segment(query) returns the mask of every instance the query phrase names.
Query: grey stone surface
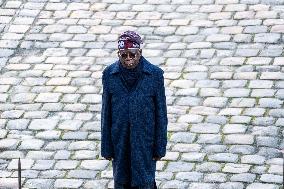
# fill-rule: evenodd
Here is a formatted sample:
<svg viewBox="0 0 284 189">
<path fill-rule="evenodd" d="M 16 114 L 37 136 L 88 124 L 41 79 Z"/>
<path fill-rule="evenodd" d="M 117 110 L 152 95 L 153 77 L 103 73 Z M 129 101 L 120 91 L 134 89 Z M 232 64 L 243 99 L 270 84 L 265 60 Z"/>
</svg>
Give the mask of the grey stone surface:
<svg viewBox="0 0 284 189">
<path fill-rule="evenodd" d="M 251 183 L 253 184 L 249 184 L 247 187 L 247 189 L 279 189 L 279 186 L 278 186 L 274 184 L 257 183 Z"/>
<path fill-rule="evenodd" d="M 100 140 L 101 134 L 100 121 L 102 85 L 101 80 L 102 70 L 116 59 L 117 39 L 120 33 L 128 29 L 137 31 L 143 37 L 143 55 L 153 63 L 163 69 L 164 73 L 169 123 L 167 154 L 157 165 L 156 180 L 159 188 L 262 189 L 277 189 L 281 188 L 282 162 L 280 150 L 284 148 L 283 137 L 284 116 L 283 105 L 284 94 L 283 53 L 283 0 L 207 0 L 201 1 L 171 0 L 138 0 L 56 1 L 52 0 L 30 1 L 0 1 L 0 172 L 0 188 L 16 188 L 17 181 L 16 176 L 17 160 L 20 156 L 23 161 L 23 188 L 113 188 L 112 163 L 100 157 Z"/>
<path fill-rule="evenodd" d="M 24 187 L 31 188 L 48 189 L 49 189 L 53 188 L 54 180 L 52 179 L 30 179 L 25 183 Z"/>
<path fill-rule="evenodd" d="M 241 182 L 250 183 L 254 182 L 254 181 L 256 177 L 256 175 L 255 174 L 247 173 L 239 173 L 241 174 L 236 174 L 231 177 L 230 180 L 233 182 Z"/>
</svg>

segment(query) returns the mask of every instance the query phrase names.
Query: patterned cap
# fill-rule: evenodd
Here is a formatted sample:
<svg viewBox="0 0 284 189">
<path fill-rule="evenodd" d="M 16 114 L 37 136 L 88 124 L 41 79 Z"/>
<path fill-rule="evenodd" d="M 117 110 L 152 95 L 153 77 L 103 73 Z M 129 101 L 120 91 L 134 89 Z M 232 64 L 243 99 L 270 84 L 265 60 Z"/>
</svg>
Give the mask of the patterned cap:
<svg viewBox="0 0 284 189">
<path fill-rule="evenodd" d="M 118 47 L 119 49 L 136 48 L 140 48 L 140 44 L 143 44 L 141 37 L 136 32 L 132 31 L 126 31 L 122 33 L 119 37 L 118 43 Z"/>
</svg>

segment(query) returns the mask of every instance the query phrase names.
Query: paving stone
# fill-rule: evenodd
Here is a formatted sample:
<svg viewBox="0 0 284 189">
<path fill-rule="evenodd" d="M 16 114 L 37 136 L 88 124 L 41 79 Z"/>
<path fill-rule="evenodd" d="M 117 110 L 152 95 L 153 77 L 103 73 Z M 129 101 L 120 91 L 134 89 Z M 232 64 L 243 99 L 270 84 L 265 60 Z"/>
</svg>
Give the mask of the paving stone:
<svg viewBox="0 0 284 189">
<path fill-rule="evenodd" d="M 271 89 L 253 89 L 251 93 L 251 97 L 270 97 L 274 95 L 275 93 L 275 91 Z"/>
<path fill-rule="evenodd" d="M 207 107 L 203 106 L 195 106 L 197 107 L 192 107 L 189 113 L 194 114 L 208 115 L 212 115 L 217 114 L 218 109 L 216 108 Z"/>
<path fill-rule="evenodd" d="M 209 189 L 216 189 L 217 187 L 217 185 L 216 184 L 206 183 L 192 183 L 189 185 L 189 189 L 196 189 L 200 188 Z"/>
<path fill-rule="evenodd" d="M 83 103 L 100 103 L 101 101 L 101 96 L 96 94 L 88 94 L 84 95 L 81 101 Z"/>
<path fill-rule="evenodd" d="M 12 149 L 16 149 L 16 148 L 19 143 L 20 142 L 16 139 L 11 139 L 5 138 L 7 139 L 1 139 L 0 144 L 0 149 L 7 149 L 5 150 Z"/>
<path fill-rule="evenodd" d="M 252 118 L 248 116 L 232 116 L 231 119 L 231 123 L 242 124 L 248 124 L 250 122 Z"/>
<path fill-rule="evenodd" d="M 256 175 L 255 174 L 247 173 L 243 173 L 239 174 L 235 174 L 229 179 L 233 182 L 241 182 L 250 183 L 254 182 L 254 181 L 256 177 Z"/>
<path fill-rule="evenodd" d="M 94 150 L 96 147 L 95 143 L 91 141 L 76 141 L 78 142 L 74 142 L 69 145 L 68 149 L 71 150 L 81 150 L 83 149 Z"/>
<path fill-rule="evenodd" d="M 191 131 L 191 132 L 196 133 L 218 133 L 220 129 L 220 125 L 216 124 L 208 123 L 202 123 L 198 124 L 192 124 Z"/>
<path fill-rule="evenodd" d="M 201 90 L 200 88 L 200 93 L 199 95 L 203 97 L 204 96 L 221 96 L 221 91 L 220 89 L 210 88 L 202 88 Z"/>
<path fill-rule="evenodd" d="M 70 141 L 70 139 L 77 140 L 75 139 L 79 140 L 83 140 L 87 139 L 88 133 L 89 132 L 82 132 L 79 131 L 75 132 L 65 132 L 62 137 L 62 139 L 67 140 L 69 139 Z"/>
<path fill-rule="evenodd" d="M 256 100 L 252 98 L 234 98 L 229 106 L 232 107 L 254 107 L 255 103 L 256 105 Z"/>
<path fill-rule="evenodd" d="M 263 174 L 267 171 L 267 167 L 263 166 L 254 166 L 251 170 L 252 173 L 259 174 Z"/>
<path fill-rule="evenodd" d="M 276 117 L 283 117 L 284 113 L 284 111 L 280 109 L 274 109 L 269 111 L 269 115 Z"/>
<path fill-rule="evenodd" d="M 267 158 L 275 158 L 280 156 L 281 155 L 279 151 L 277 149 L 273 148 L 264 147 L 260 147 L 258 152 L 257 155 L 263 156 Z"/>
<path fill-rule="evenodd" d="M 244 188 L 244 184 L 237 182 L 224 182 L 226 183 L 221 183 L 219 186 L 220 189 L 243 189 Z"/>
<path fill-rule="evenodd" d="M 20 158 L 24 158 L 24 154 L 22 152 L 16 151 L 7 151 L 7 150 L 3 152 L 1 154 L 0 152 L 0 157 L 4 159 L 13 159 Z"/>
<path fill-rule="evenodd" d="M 69 4 L 68 3 L 67 10 L 87 10 L 89 8 L 89 4 L 87 3 L 78 3 L 74 2 L 73 4 L 73 2 Z"/>
<path fill-rule="evenodd" d="M 170 140 L 174 142 L 190 143 L 191 143 L 195 140 L 196 136 L 196 134 L 183 132 L 178 132 L 180 133 L 175 133 L 171 136 Z"/>
<path fill-rule="evenodd" d="M 279 187 L 277 185 L 271 184 L 254 183 L 250 184 L 247 186 L 247 189 L 278 189 Z"/>
<path fill-rule="evenodd" d="M 21 159 L 21 166 L 22 170 L 26 169 L 30 169 L 32 166 L 34 162 L 34 160 L 28 159 Z M 8 169 L 16 169 L 17 171 L 18 167 L 18 159 L 12 159 L 9 164 L 7 168 Z"/>
<path fill-rule="evenodd" d="M 167 152 L 165 156 L 161 159 L 166 160 L 176 161 L 179 157 L 179 153 L 177 152 Z"/>
<path fill-rule="evenodd" d="M 14 102 L 29 103 L 33 102 L 34 98 L 35 98 L 36 94 L 32 93 L 19 93 L 17 94 L 16 94 L 11 97 L 11 101 Z"/>
<path fill-rule="evenodd" d="M 59 152 L 58 150 L 54 156 L 54 159 L 64 160 L 67 159 L 65 160 L 69 159 L 69 158 L 71 154 L 69 151 L 63 150 L 59 150 Z"/>
<path fill-rule="evenodd" d="M 239 133 L 245 133 L 247 129 L 247 126 L 240 124 L 226 124 L 223 128 L 222 130 L 224 134 Z"/>
<path fill-rule="evenodd" d="M 28 119 L 16 119 L 14 120 L 9 120 L 7 124 L 7 128 L 10 129 L 23 130 L 27 128 L 29 121 Z"/>
<path fill-rule="evenodd" d="M 33 166 L 32 169 L 40 170 L 44 170 L 51 169 L 52 165 L 53 166 L 55 162 L 54 160 L 37 160 Z"/>
<path fill-rule="evenodd" d="M 206 174 L 204 178 L 204 181 L 207 182 L 211 182 L 216 183 L 221 182 L 219 183 L 227 181 L 226 180 L 226 174 L 222 173 L 208 173 L 210 174 Z"/>
<path fill-rule="evenodd" d="M 37 102 L 58 102 L 60 97 L 62 94 L 60 93 L 43 93 L 39 94 L 35 100 Z"/>
<path fill-rule="evenodd" d="M 189 144 L 177 143 L 179 144 L 175 144 L 172 149 L 174 150 L 172 151 L 185 152 L 196 152 L 200 151 L 200 150 L 202 146 L 198 144 Z"/>
<path fill-rule="evenodd" d="M 221 170 L 221 164 L 212 162 L 207 162 L 200 164 L 196 165 L 196 171 L 203 172 L 216 172 Z"/>
<path fill-rule="evenodd" d="M 189 163 L 181 161 L 177 161 L 179 162 L 169 162 L 167 167 L 165 171 L 175 172 L 192 171 L 193 169 L 194 164 L 193 163 Z"/>
<path fill-rule="evenodd" d="M 203 117 L 198 115 L 194 115 L 186 114 L 187 115 L 183 115 L 179 117 L 178 122 L 185 123 L 183 122 L 190 123 L 200 123 L 203 119 Z"/>
<path fill-rule="evenodd" d="M 193 88 L 189 89 L 179 89 L 177 90 L 175 95 L 178 96 L 196 96 L 198 93 L 198 88 Z M 185 103 L 187 103 L 186 101 Z"/>
<path fill-rule="evenodd" d="M 208 36 L 206 40 L 206 41 L 213 42 L 230 41 L 228 40 L 230 40 L 230 36 L 229 35 L 221 34 L 215 34 Z"/>
<path fill-rule="evenodd" d="M 209 115 L 208 117 L 207 115 L 206 122 L 211 123 L 221 124 L 225 124 L 227 122 L 227 118 L 225 116 L 213 115 Z"/>
<path fill-rule="evenodd" d="M 33 188 L 33 187 L 41 189 L 48 188 L 46 189 L 51 189 L 53 186 L 54 180 L 50 179 L 30 179 L 25 183 L 24 187 Z"/>
<path fill-rule="evenodd" d="M 58 111 L 62 110 L 63 106 L 61 103 L 46 103 L 42 106 L 42 110 L 49 111 Z"/>
<path fill-rule="evenodd" d="M 59 33 L 64 31 L 67 27 L 63 25 L 49 25 L 44 27 L 42 32 L 45 33 Z"/>
<path fill-rule="evenodd" d="M 108 160 L 86 160 L 82 161 L 82 162 L 80 166 L 80 168 L 84 169 L 97 170 L 103 170 L 108 166 L 109 162 Z"/>
<path fill-rule="evenodd" d="M 57 161 L 57 163 L 55 165 L 55 169 L 72 169 L 76 168 L 79 163 L 78 161 L 72 160 L 59 160 L 61 161 Z"/>
<path fill-rule="evenodd" d="M 89 189 L 93 188 L 102 189 L 106 188 L 108 181 L 107 179 L 102 179 L 98 180 L 99 179 L 95 180 L 87 181 L 84 185 L 85 188 Z"/>
<path fill-rule="evenodd" d="M 204 106 L 217 107 L 221 108 L 226 106 L 228 99 L 224 97 L 209 97 L 205 99 L 203 103 Z"/>
<path fill-rule="evenodd" d="M 279 89 L 276 93 L 275 96 L 280 99 L 283 99 L 284 97 L 284 90 Z"/>
<path fill-rule="evenodd" d="M 271 62 L 271 58 L 267 58 L 261 57 L 262 58 L 256 57 L 252 57 L 247 60 L 247 64 L 258 65 L 266 65 L 270 63 Z"/>
<path fill-rule="evenodd" d="M 53 141 L 55 142 L 50 142 L 46 145 L 44 149 L 51 150 L 56 150 L 63 149 L 67 148 L 68 144 L 67 142 L 63 141 Z"/>
<path fill-rule="evenodd" d="M 170 180 L 172 181 L 167 181 L 163 184 L 161 188 L 165 189 L 169 188 L 173 188 L 178 186 L 178 188 L 182 188 L 183 189 L 188 188 L 188 183 L 186 182 L 181 181 L 177 180 Z"/>
<path fill-rule="evenodd" d="M 185 161 L 196 162 L 201 162 L 203 161 L 206 154 L 202 153 L 183 153 L 181 157 L 181 159 Z"/>
<path fill-rule="evenodd" d="M 8 1 L 5 6 L 5 8 L 19 8 L 21 6 L 22 2 L 20 1 Z"/>
<path fill-rule="evenodd" d="M 261 98 L 260 100 L 259 98 L 259 103 L 260 107 L 273 108 L 280 108 L 283 103 L 284 102 L 278 99 L 268 98 Z"/>
<path fill-rule="evenodd" d="M 83 182 L 84 181 L 77 179 L 79 180 L 75 179 L 57 179 L 54 184 L 54 187 L 57 188 L 77 188 L 81 186 Z"/>
<path fill-rule="evenodd" d="M 198 172 L 181 172 L 176 174 L 176 179 L 184 181 L 197 182 L 201 180 L 203 176 L 203 174 Z"/>
<path fill-rule="evenodd" d="M 254 137 L 251 135 L 246 135 L 236 134 L 233 134 L 225 136 L 225 138 L 224 142 L 227 144 L 253 144 L 254 142 Z"/>
<path fill-rule="evenodd" d="M 277 137 L 257 137 L 256 140 L 258 146 L 260 146 L 273 147 L 278 146 L 279 140 L 279 138 Z"/>
<path fill-rule="evenodd" d="M 241 157 L 241 161 L 242 163 L 253 164 L 257 164 L 261 165 L 265 162 L 265 158 L 261 156 L 257 155 L 245 155 L 247 156 L 243 156 Z"/>
<path fill-rule="evenodd" d="M 169 172 L 157 172 L 156 177 L 157 180 L 169 180 L 173 177 L 173 173 Z"/>
<path fill-rule="evenodd" d="M 86 170 L 72 170 L 68 173 L 67 178 L 89 178 L 93 179 L 95 178 L 97 173 L 96 171 Z"/>
<path fill-rule="evenodd" d="M 0 129 L 0 138 L 6 138 L 7 133 L 8 133 L 6 130 Z"/>
<path fill-rule="evenodd" d="M 259 42 L 262 43 L 260 42 L 271 43 L 277 43 L 278 41 L 279 39 L 280 41 L 280 35 L 276 33 L 272 34 L 271 32 L 271 34 L 267 33 L 263 33 L 259 34 L 256 34 L 254 40 L 255 42 Z"/>
<path fill-rule="evenodd" d="M 196 142 L 200 144 L 218 144 L 220 143 L 222 138 L 221 135 L 217 134 L 200 134 L 197 141 Z"/>
<path fill-rule="evenodd" d="M 19 149 L 23 149 L 36 150 L 40 150 L 43 145 L 44 145 L 44 141 L 36 139 L 26 139 L 28 140 L 24 140 L 22 141 L 20 147 L 19 145 Z"/>
<path fill-rule="evenodd" d="M 247 89 L 242 89 L 234 88 L 230 88 L 232 89 L 228 89 L 224 91 L 224 96 L 229 97 L 245 97 L 249 95 L 249 90 Z"/>
<path fill-rule="evenodd" d="M 262 127 L 255 126 L 254 128 L 253 126 L 252 133 L 254 135 L 261 135 L 266 136 L 264 135 L 271 136 L 276 136 L 278 133 L 278 128 L 277 128 L 273 126 L 269 126 L 265 127 L 261 126 Z"/>
<path fill-rule="evenodd" d="M 58 128 L 64 130 L 77 130 L 81 127 L 82 123 L 82 121 L 78 120 L 66 120 L 64 121 L 58 125 Z"/>
<path fill-rule="evenodd" d="M 81 159 L 94 159 L 100 154 L 96 151 L 86 150 L 79 150 L 75 152 L 74 156 L 72 156 L 72 159 L 80 160 Z"/>
<path fill-rule="evenodd" d="M 249 84 L 249 88 L 271 88 L 273 84 L 273 81 L 256 80 L 255 80 L 251 80 Z"/>
<path fill-rule="evenodd" d="M 14 188 L 18 187 L 18 179 L 16 178 L 0 178 L 0 187 L 7 188 Z"/>
<path fill-rule="evenodd" d="M 47 3 L 45 7 L 45 10 L 49 10 L 53 11 L 58 10 L 64 10 L 66 8 L 66 4 L 64 3 L 55 3 L 57 2 L 54 3 L 50 2 L 52 3 Z"/>
<path fill-rule="evenodd" d="M 253 154 L 255 151 L 255 147 L 248 145 L 233 145 L 229 148 L 229 152 L 232 153 L 247 154 Z"/>
<path fill-rule="evenodd" d="M 178 100 L 177 105 L 195 106 L 196 106 L 200 104 L 201 100 L 200 98 L 194 97 L 182 97 Z"/>
<path fill-rule="evenodd" d="M 24 111 L 18 110 L 12 110 L 8 111 L 5 111 L 1 114 L 1 118 L 19 118 L 23 115 Z"/>
<path fill-rule="evenodd" d="M 228 163 L 228 165 L 227 163 L 223 169 L 223 172 L 234 173 L 244 173 L 248 172 L 251 166 L 252 165 L 242 164 L 236 164 Z"/>
<path fill-rule="evenodd" d="M 37 160 L 44 159 L 51 159 L 51 157 L 52 157 L 54 153 L 53 152 L 39 151 L 29 151 L 26 157 L 26 158 L 31 159 Z"/>
<path fill-rule="evenodd" d="M 44 119 L 36 119 L 32 120 L 29 126 L 29 129 L 38 130 L 51 130 L 55 128 L 58 122 L 58 120 Z"/>
<path fill-rule="evenodd" d="M 209 155 L 208 158 L 210 161 L 223 162 L 236 162 L 238 158 L 238 155 L 230 153 L 217 153 L 219 154 Z"/>
<path fill-rule="evenodd" d="M 278 165 L 271 165 L 268 171 L 268 173 L 280 175 L 283 174 L 282 166 Z"/>
</svg>

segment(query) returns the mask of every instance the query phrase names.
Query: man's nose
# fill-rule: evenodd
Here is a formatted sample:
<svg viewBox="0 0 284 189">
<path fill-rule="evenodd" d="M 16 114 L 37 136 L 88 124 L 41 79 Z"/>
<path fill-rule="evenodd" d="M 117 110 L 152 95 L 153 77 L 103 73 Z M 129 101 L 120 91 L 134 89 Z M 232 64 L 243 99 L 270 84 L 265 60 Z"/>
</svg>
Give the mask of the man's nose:
<svg viewBox="0 0 284 189">
<path fill-rule="evenodd" d="M 130 53 L 126 53 L 127 55 L 127 59 L 131 59 Z"/>
</svg>

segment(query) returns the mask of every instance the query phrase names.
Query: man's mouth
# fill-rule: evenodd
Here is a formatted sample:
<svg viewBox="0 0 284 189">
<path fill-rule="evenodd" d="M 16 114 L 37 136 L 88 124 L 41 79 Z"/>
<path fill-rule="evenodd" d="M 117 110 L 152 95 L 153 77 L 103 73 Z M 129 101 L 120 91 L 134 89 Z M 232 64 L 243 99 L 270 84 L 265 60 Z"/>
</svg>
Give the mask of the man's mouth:
<svg viewBox="0 0 284 189">
<path fill-rule="evenodd" d="M 133 60 L 125 60 L 125 63 L 130 65 L 133 64 Z"/>
</svg>

